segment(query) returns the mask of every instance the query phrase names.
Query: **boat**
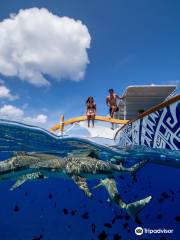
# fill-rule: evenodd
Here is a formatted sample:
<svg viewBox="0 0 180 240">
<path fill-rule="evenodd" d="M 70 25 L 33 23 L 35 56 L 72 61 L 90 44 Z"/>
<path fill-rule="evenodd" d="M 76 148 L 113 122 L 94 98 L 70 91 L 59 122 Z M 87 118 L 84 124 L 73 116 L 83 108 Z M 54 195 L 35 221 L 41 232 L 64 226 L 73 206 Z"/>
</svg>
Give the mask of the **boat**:
<svg viewBox="0 0 180 240">
<path fill-rule="evenodd" d="M 60 119 L 60 122 L 51 128 L 52 132 L 60 131 L 60 133 L 63 137 L 65 126 L 72 124 L 73 128 L 74 124 L 78 124 L 82 127 L 86 128 L 90 134 L 90 138 L 96 140 L 102 138 L 111 139 L 111 145 L 112 142 L 122 148 L 129 146 L 146 146 L 152 148 L 158 148 L 176 150 L 180 150 L 180 95 L 176 94 L 177 86 L 175 85 L 143 85 L 139 86 L 128 86 L 123 94 L 123 100 L 118 103 L 119 110 L 114 118 L 110 118 L 109 116 L 96 116 L 95 120 L 99 121 L 112 123 L 115 125 L 115 129 L 113 130 L 106 126 L 98 126 L 92 129 L 81 123 L 87 120 L 87 116 L 82 116 L 70 119 L 65 121 L 63 114 Z"/>
<path fill-rule="evenodd" d="M 175 95 L 176 85 L 151 85 L 149 86 L 132 86 L 128 87 L 124 94 L 125 98 L 123 104 L 124 105 L 119 106 L 120 110 L 118 114 L 125 119 L 128 118 L 130 119 L 128 123 L 119 128 L 115 135 L 114 140 L 120 147 L 124 147 L 134 145 L 140 145 L 149 147 L 154 148 L 158 148 L 176 150 L 180 150 L 180 95 Z"/>
</svg>

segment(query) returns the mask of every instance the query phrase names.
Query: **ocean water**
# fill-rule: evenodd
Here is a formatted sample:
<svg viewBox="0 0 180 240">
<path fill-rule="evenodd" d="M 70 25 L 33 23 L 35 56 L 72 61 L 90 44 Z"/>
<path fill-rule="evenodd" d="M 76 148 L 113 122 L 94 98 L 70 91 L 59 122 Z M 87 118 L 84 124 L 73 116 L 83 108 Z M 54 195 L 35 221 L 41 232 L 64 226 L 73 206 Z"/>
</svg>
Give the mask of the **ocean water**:
<svg viewBox="0 0 180 240">
<path fill-rule="evenodd" d="M 119 240 L 117 239 L 130 240 L 143 239 L 152 240 L 157 239 L 162 240 L 169 239 L 178 240 L 180 235 L 180 186 L 179 182 L 180 176 L 180 152 L 158 149 L 149 149 L 145 147 L 131 147 L 123 149 L 115 145 L 109 146 L 96 143 L 84 138 L 68 137 L 61 138 L 42 129 L 8 121 L 0 120 L 0 160 L 2 161 L 12 156 L 14 152 L 24 151 L 31 152 L 42 152 L 54 155 L 62 156 L 87 154 L 92 151 L 101 159 L 105 161 L 115 161 L 114 159 L 120 160 L 124 166 L 129 166 L 141 160 L 147 159 L 148 163 L 137 173 L 135 181 L 130 174 L 122 174 L 116 178 L 117 186 L 123 200 L 128 203 L 138 200 L 151 195 L 154 197 L 149 204 L 140 212 L 139 217 L 141 223 L 137 223 L 127 215 L 127 213 L 118 208 L 115 204 L 108 201 L 108 195 L 104 188 L 100 188 L 96 190 L 92 190 L 93 186 L 98 185 L 98 180 L 89 180 L 88 184 L 93 193 L 93 199 L 87 198 L 84 194 L 75 184 L 72 180 L 47 178 L 47 180 L 27 182 L 17 189 L 13 191 L 9 190 L 14 182 L 10 180 L 0 180 L 0 240 L 72 240 L 81 239 L 85 240 L 106 239 Z M 143 228 L 152 229 L 171 229 L 174 233 L 148 234 L 145 233 L 140 236 L 135 235 L 135 228 L 139 226 Z"/>
</svg>

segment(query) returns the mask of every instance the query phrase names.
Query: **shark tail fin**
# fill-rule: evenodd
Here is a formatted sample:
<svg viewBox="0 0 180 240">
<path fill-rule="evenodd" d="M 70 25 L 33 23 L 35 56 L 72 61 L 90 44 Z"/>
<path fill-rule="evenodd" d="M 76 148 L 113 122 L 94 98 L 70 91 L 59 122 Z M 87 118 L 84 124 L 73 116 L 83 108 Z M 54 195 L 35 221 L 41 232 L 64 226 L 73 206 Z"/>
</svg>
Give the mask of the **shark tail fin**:
<svg viewBox="0 0 180 240">
<path fill-rule="evenodd" d="M 141 161 L 135 164 L 130 167 L 124 167 L 122 163 L 118 164 L 120 165 L 113 164 L 114 167 L 116 171 L 123 172 L 127 172 L 133 174 L 134 174 L 145 166 L 148 161 L 146 160 L 142 160 L 144 161 Z"/>
<path fill-rule="evenodd" d="M 136 173 L 138 171 L 146 165 L 148 161 L 146 160 L 144 160 L 142 161 L 138 163 L 137 163 L 130 168 L 132 172 L 132 173 Z"/>
<path fill-rule="evenodd" d="M 137 172 L 145 166 L 148 161 L 149 160 L 144 160 L 142 161 L 138 163 L 137 163 L 130 168 L 131 170 L 130 171 L 132 172 L 130 172 L 132 179 L 133 182 L 137 182 L 137 177 L 136 176 Z"/>
<path fill-rule="evenodd" d="M 139 200 L 138 201 L 127 204 L 125 208 L 126 208 L 127 213 L 134 219 L 136 219 L 138 213 L 142 210 L 143 210 L 146 205 L 151 201 L 152 197 L 153 196 L 149 196 L 143 199 Z"/>
</svg>

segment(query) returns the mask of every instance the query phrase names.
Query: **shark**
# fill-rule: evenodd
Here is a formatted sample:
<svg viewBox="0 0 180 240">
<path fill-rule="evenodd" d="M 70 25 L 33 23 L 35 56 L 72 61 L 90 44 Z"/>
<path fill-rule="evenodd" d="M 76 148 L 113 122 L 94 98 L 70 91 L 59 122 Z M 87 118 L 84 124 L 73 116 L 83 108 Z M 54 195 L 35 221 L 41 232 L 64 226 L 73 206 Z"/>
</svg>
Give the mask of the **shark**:
<svg viewBox="0 0 180 240">
<path fill-rule="evenodd" d="M 150 196 L 128 204 L 123 201 L 118 191 L 115 180 L 115 177 L 123 173 L 127 173 L 134 174 L 139 170 L 144 167 L 147 162 L 148 161 L 144 160 L 129 167 L 125 167 L 121 164 L 116 164 L 95 158 L 92 154 L 86 155 L 78 155 L 62 157 L 50 154 L 45 153 L 29 152 L 16 152 L 13 156 L 5 160 L 0 162 L 0 181 L 7 180 L 14 180 L 15 182 L 9 190 L 13 190 L 19 187 L 27 181 L 40 180 L 46 179 L 50 177 L 61 178 L 68 178 L 72 179 L 77 186 L 84 192 L 87 197 L 92 197 L 92 193 L 89 188 L 87 181 L 93 179 L 97 179 L 99 182 L 99 184 L 93 188 L 96 189 L 101 186 L 106 189 L 111 201 L 118 205 L 118 207 L 124 210 L 134 219 L 136 218 L 138 213 L 149 203 L 153 196 Z"/>
</svg>

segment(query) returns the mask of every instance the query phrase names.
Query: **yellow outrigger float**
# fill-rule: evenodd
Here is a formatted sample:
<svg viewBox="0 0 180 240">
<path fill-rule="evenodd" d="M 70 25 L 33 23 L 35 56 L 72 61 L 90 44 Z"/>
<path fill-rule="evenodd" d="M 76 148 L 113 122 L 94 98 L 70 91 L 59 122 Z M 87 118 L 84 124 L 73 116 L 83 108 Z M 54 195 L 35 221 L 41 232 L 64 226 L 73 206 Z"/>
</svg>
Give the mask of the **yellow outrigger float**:
<svg viewBox="0 0 180 240">
<path fill-rule="evenodd" d="M 60 119 L 60 123 L 57 124 L 53 126 L 50 130 L 52 132 L 56 132 L 54 131 L 60 130 L 61 132 L 62 135 L 64 131 L 64 127 L 71 124 L 76 123 L 83 121 L 87 121 L 87 116 L 81 116 L 69 119 L 65 121 L 64 119 L 64 115 L 61 115 Z M 116 124 L 123 124 L 123 125 L 128 123 L 129 120 L 124 120 L 116 119 L 108 117 L 100 116 L 95 116 L 95 120 L 106 122 L 108 122 Z"/>
</svg>

